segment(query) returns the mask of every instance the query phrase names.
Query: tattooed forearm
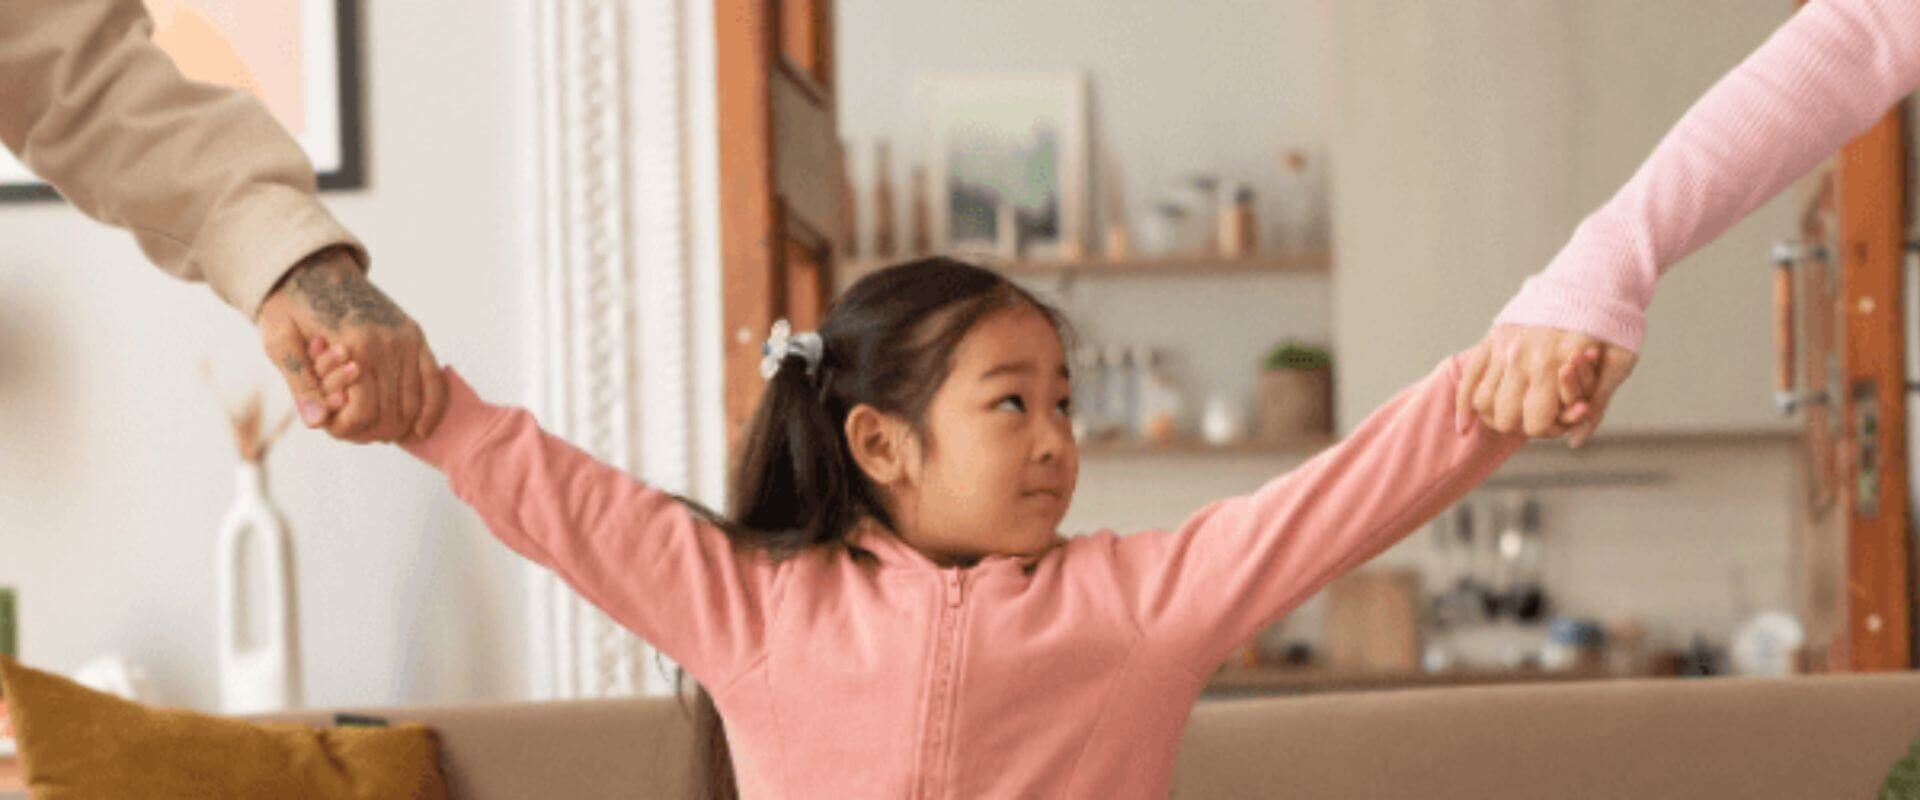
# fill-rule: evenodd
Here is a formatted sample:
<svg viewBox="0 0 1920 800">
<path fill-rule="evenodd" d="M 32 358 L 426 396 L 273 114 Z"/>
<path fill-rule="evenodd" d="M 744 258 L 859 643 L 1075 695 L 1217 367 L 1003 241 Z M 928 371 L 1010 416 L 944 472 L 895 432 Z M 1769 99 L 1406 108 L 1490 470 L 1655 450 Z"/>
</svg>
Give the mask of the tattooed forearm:
<svg viewBox="0 0 1920 800">
<path fill-rule="evenodd" d="M 322 323 L 336 332 L 342 324 L 400 327 L 410 320 L 403 311 L 368 281 L 350 259 L 337 257 L 337 251 L 322 251 L 304 260 L 294 268 L 288 287 L 311 307 Z"/>
</svg>

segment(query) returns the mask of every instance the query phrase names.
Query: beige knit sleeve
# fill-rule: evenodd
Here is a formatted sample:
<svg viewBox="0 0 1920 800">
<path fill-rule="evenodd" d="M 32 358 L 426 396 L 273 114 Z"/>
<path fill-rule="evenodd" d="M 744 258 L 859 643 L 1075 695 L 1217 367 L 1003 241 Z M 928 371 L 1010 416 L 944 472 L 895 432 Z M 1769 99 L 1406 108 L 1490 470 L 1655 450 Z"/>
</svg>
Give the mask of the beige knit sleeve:
<svg viewBox="0 0 1920 800">
<path fill-rule="evenodd" d="M 314 168 L 291 136 L 250 95 L 187 80 L 150 40 L 152 25 L 139 0 L 10 0 L 0 26 L 0 141 L 86 215 L 132 232 L 143 252 L 160 268 L 184 280 L 204 281 L 225 301 L 252 320 L 262 300 L 287 269 L 307 255 L 334 244 L 349 247 L 364 268 L 368 262 L 363 246 L 316 200 Z"/>
</svg>

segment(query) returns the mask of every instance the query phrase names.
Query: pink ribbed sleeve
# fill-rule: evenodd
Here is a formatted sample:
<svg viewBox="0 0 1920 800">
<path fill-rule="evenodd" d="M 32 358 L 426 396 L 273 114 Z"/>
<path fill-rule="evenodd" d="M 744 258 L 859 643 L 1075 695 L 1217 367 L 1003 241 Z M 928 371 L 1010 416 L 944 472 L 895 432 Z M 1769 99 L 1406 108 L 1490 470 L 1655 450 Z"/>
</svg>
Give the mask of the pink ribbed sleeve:
<svg viewBox="0 0 1920 800">
<path fill-rule="evenodd" d="M 495 536 L 516 552 L 548 568 L 618 623 L 645 638 L 708 686 L 720 686 L 760 654 L 765 638 L 765 599 L 775 572 L 769 560 L 734 549 L 721 531 L 697 517 L 677 499 L 543 431 L 527 410 L 486 403 L 452 368 L 444 368 L 449 400 L 445 418 L 427 440 L 404 445 L 408 452 L 445 473 L 455 494 L 472 506 Z"/>
<path fill-rule="evenodd" d="M 1464 434 L 1454 426 L 1453 402 L 1462 371 L 1458 353 L 1372 413 L 1345 439 L 1300 467 L 1275 478 L 1252 493 L 1218 500 L 1196 511 L 1174 530 L 1141 532 L 1120 538 L 1114 549 L 1118 585 L 1147 639 L 1197 675 L 1207 675 L 1236 647 L 1272 621 L 1299 605 L 1336 577 L 1363 564 L 1467 494 L 1527 441 L 1523 434 L 1504 435 L 1477 424 Z"/>
<path fill-rule="evenodd" d="M 1708 243 L 1867 128 L 1920 81 L 1920 2 L 1909 0 L 1817 0 L 1804 7 L 1741 64 L 1719 81 L 1680 119 L 1620 191 L 1585 220 L 1544 271 L 1528 279 L 1495 322 L 1571 329 L 1637 351 L 1643 336 L 1645 311 L 1652 301 L 1655 282 L 1666 268 Z"/>
</svg>

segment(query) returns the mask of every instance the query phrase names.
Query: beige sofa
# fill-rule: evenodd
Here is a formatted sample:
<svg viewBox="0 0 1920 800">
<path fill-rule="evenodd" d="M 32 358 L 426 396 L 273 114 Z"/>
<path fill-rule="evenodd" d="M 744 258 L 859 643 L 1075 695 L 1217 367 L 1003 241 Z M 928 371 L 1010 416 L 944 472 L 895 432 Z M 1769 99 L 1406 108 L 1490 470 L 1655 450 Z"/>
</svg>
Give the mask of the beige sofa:
<svg viewBox="0 0 1920 800">
<path fill-rule="evenodd" d="M 1787 679 L 1672 679 L 1370 692 L 1243 700 L 1204 700 L 1196 706 L 1179 755 L 1174 798 L 1397 798 L 1497 800 L 1506 798 L 1740 798 L 1744 800 L 1814 800 L 1875 797 L 1888 771 L 1920 736 L 1920 672 Z M 428 708 L 356 709 L 354 713 L 429 723 L 441 732 L 444 767 L 456 798 L 683 798 L 691 776 L 691 728 L 671 698 Z M 276 717 L 325 724 L 332 713 L 314 711 Z"/>
</svg>

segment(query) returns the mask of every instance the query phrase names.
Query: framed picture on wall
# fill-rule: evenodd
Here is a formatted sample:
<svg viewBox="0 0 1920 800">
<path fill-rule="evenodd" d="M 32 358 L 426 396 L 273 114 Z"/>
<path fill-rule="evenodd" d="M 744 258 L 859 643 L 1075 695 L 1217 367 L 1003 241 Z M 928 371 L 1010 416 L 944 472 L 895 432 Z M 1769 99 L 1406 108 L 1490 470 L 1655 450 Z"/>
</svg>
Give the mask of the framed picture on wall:
<svg viewBox="0 0 1920 800">
<path fill-rule="evenodd" d="M 918 102 L 925 121 L 933 245 L 942 252 L 1033 258 L 1074 258 L 1084 253 L 1089 168 L 1085 78 L 1080 72 L 924 77 L 917 86 Z"/>
<path fill-rule="evenodd" d="M 242 89 L 256 96 L 301 145 L 315 166 L 321 189 L 358 188 L 364 186 L 356 0 L 144 0 L 154 25 L 152 38 L 189 79 Z M 57 199 L 52 188 L 35 177 L 10 153 L 0 148 L 0 200 Z"/>
</svg>

